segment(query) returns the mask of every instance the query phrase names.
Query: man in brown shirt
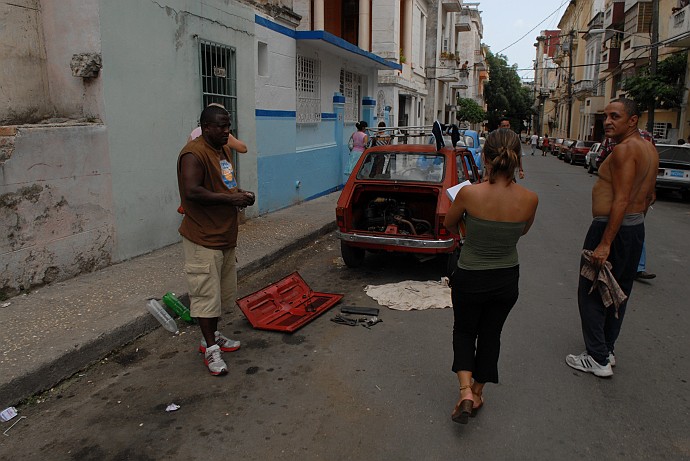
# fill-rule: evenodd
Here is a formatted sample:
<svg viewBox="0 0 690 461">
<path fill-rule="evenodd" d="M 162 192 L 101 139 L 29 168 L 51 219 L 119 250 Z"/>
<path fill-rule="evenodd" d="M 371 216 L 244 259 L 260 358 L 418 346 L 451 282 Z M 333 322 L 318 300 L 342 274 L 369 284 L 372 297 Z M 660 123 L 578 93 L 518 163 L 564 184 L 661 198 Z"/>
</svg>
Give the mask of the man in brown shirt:
<svg viewBox="0 0 690 461">
<path fill-rule="evenodd" d="M 224 307 L 228 307 L 235 302 L 237 286 L 236 255 L 235 251 L 238 229 L 238 208 L 254 205 L 254 194 L 238 188 L 228 142 L 230 125 L 229 113 L 223 108 L 216 106 L 206 107 L 199 118 L 203 135 L 187 143 L 179 154 L 177 168 L 179 193 L 185 214 L 179 229 L 182 237 L 192 316 L 197 319 L 203 336 L 199 349 L 204 355 L 204 361 L 212 375 L 227 374 L 227 366 L 221 356 L 221 351 L 226 352 L 237 350 L 241 342 L 229 339 L 218 332 L 218 320 Z"/>
<path fill-rule="evenodd" d="M 602 162 L 598 173 L 599 177 L 592 190 L 592 208 L 593 220 L 584 243 L 584 250 L 592 250 L 592 263 L 599 268 L 608 260 L 612 266 L 612 273 L 622 290 L 629 298 L 635 277 L 644 239 L 644 215 L 655 197 L 655 183 L 658 166 L 658 156 L 653 144 L 642 139 L 637 128 L 639 114 L 635 102 L 624 97 L 612 101 L 605 109 L 605 134 L 616 143 L 612 153 Z M 593 282 L 580 275 L 578 291 L 578 302 L 586 351 L 579 355 L 568 355 L 565 362 L 573 368 L 603 377 L 612 376 L 615 364 L 614 345 L 619 334 L 627 302 L 623 303 L 617 310 L 605 307 L 598 290 L 591 290 Z"/>
</svg>

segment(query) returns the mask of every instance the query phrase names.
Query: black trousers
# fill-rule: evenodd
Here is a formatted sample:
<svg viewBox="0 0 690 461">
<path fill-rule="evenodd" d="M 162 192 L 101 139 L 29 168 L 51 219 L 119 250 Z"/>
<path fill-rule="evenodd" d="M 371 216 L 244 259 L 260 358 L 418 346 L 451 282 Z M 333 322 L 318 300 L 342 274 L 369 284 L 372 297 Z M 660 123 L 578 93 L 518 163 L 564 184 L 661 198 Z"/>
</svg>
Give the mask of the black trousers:
<svg viewBox="0 0 690 461">
<path fill-rule="evenodd" d="M 589 294 L 593 282 L 580 275 L 578 290 L 578 303 L 584 340 L 587 352 L 592 358 L 602 365 L 608 363 L 608 354 L 614 352 L 615 342 L 619 336 L 627 304 L 627 300 L 619 307 L 617 319 L 614 306 L 605 307 L 597 289 Z M 612 265 L 612 274 L 625 294 L 629 297 L 633 286 L 645 236 L 644 223 L 630 226 L 621 226 L 612 244 L 608 260 Z M 594 250 L 600 242 L 607 223 L 605 222 L 593 221 L 586 236 L 583 249 Z M 585 260 L 581 258 L 580 268 Z"/>
<path fill-rule="evenodd" d="M 452 277 L 452 298 L 454 315 L 453 342 L 454 358 L 452 372 L 467 371 L 472 372 L 474 380 L 481 383 L 498 383 L 498 361 L 500 350 L 500 338 L 503 326 L 508 315 L 518 298 L 519 265 L 510 268 L 483 270 L 471 270 L 457 269 Z"/>
</svg>

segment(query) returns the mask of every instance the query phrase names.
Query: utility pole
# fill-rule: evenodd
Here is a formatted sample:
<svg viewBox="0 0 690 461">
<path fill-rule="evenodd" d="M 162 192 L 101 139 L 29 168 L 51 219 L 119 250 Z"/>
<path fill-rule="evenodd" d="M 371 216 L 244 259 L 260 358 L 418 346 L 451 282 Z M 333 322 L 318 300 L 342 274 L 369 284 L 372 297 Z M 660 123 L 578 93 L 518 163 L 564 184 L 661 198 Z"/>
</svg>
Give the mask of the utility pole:
<svg viewBox="0 0 690 461">
<path fill-rule="evenodd" d="M 650 57 L 650 77 L 654 77 L 657 73 L 658 53 L 659 31 L 659 0 L 652 0 L 651 44 Z M 656 101 L 653 95 L 650 95 L 648 103 L 648 110 L 647 131 L 653 135 Z"/>
<path fill-rule="evenodd" d="M 567 129 L 567 138 L 571 138 L 571 131 L 572 109 L 572 81 L 573 77 L 572 74 L 572 65 L 574 42 L 575 30 L 571 30 L 569 34 L 570 38 L 569 50 L 568 83 L 567 87 L 568 99 Z"/>
</svg>

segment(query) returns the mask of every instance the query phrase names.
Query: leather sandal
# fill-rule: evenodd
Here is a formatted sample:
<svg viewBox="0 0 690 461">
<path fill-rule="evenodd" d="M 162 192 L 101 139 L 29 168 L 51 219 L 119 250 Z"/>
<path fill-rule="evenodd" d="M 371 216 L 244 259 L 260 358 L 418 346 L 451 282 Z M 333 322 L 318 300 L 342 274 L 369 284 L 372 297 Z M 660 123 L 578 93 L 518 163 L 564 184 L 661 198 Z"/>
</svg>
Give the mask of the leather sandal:
<svg viewBox="0 0 690 461">
<path fill-rule="evenodd" d="M 451 416 L 452 421 L 461 424 L 468 424 L 468 418 L 472 413 L 473 399 L 462 399 L 455 407 L 453 412 Z M 461 391 L 472 387 L 468 385 L 466 386 L 461 386 L 460 389 Z"/>
</svg>

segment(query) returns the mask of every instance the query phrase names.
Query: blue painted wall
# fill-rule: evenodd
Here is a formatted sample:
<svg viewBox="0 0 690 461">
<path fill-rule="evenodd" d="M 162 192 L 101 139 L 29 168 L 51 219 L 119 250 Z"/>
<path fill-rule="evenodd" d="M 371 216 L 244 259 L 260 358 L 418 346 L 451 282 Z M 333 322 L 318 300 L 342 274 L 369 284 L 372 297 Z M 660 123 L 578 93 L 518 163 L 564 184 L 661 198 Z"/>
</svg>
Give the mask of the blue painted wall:
<svg viewBox="0 0 690 461">
<path fill-rule="evenodd" d="M 257 163 L 259 214 L 277 210 L 324 194 L 334 190 L 340 185 L 340 157 L 338 147 L 334 141 L 336 118 L 325 116 L 319 124 L 309 125 L 296 125 L 294 114 L 262 111 L 257 111 L 257 146 L 258 154 Z"/>
</svg>

